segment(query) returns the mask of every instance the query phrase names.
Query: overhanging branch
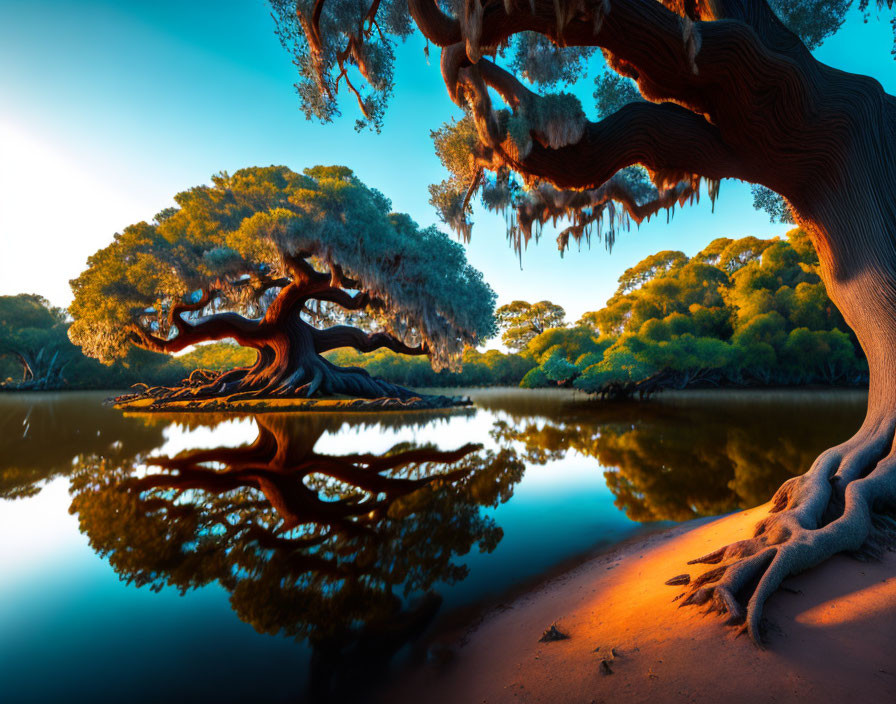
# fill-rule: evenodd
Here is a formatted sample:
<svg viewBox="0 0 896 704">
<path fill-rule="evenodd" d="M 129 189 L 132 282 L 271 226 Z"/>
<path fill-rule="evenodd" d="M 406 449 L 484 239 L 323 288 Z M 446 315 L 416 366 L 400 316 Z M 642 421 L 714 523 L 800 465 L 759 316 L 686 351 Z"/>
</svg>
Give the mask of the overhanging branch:
<svg viewBox="0 0 896 704">
<path fill-rule="evenodd" d="M 501 130 L 486 87 L 494 88 L 507 100 L 538 100 L 509 73 L 484 58 L 476 65 L 459 69 L 458 79 L 469 94 L 467 101 L 472 109 L 481 141 L 496 153 L 498 165 L 509 167 L 526 177 L 544 179 L 562 189 L 598 189 L 621 169 L 634 165 L 644 166 L 651 174 L 658 188 L 669 188 L 695 174 L 718 180 L 729 177 L 750 179 L 740 160 L 724 142 L 717 128 L 702 117 L 676 104 L 639 102 L 629 104 L 598 122 L 585 121 L 581 138 L 574 143 L 554 148 L 534 140 L 525 154 L 509 135 Z"/>
<path fill-rule="evenodd" d="M 259 332 L 259 323 L 245 318 L 235 313 L 218 313 L 195 323 L 189 323 L 177 317 L 177 334 L 174 338 L 166 339 L 157 336 L 136 323 L 132 324 L 129 329 L 131 341 L 136 345 L 148 350 L 163 353 L 175 353 L 197 343 L 232 338 L 242 345 L 250 345 Z"/>
<path fill-rule="evenodd" d="M 322 330 L 316 330 L 314 334 L 315 351 L 320 354 L 335 349 L 345 347 L 351 347 L 361 352 L 366 353 L 385 348 L 398 353 L 412 355 L 423 355 L 428 353 L 426 346 L 422 345 L 411 347 L 383 331 L 369 334 L 351 326 L 339 325 Z"/>
</svg>

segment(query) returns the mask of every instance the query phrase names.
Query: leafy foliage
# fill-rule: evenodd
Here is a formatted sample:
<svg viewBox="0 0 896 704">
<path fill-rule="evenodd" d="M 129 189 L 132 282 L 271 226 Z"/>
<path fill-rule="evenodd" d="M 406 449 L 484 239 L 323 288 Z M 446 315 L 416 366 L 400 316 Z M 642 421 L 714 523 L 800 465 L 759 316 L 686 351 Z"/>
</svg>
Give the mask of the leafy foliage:
<svg viewBox="0 0 896 704">
<path fill-rule="evenodd" d="M 227 342 L 219 342 L 197 346 L 189 352 L 174 359 L 189 372 L 195 369 L 206 369 L 216 371 L 222 371 L 250 365 L 255 361 L 256 353 L 249 349 Z"/>
<path fill-rule="evenodd" d="M 369 354 L 361 354 L 352 350 L 344 349 L 328 354 L 330 361 L 342 367 L 361 367 L 373 376 L 380 377 L 392 383 L 413 388 L 440 387 L 516 386 L 537 363 L 527 354 L 506 354 L 496 350 L 478 351 L 469 347 L 462 355 L 462 369 L 458 371 L 443 370 L 436 373 L 424 359 L 402 355 L 386 350 L 382 350 Z"/>
<path fill-rule="evenodd" d="M 227 342 L 200 345 L 184 355 L 170 356 L 135 348 L 111 364 L 105 365 L 83 355 L 81 350 L 70 342 L 67 332 L 71 324 L 64 311 L 54 307 L 43 298 L 29 294 L 0 297 L 0 325 L 4 347 L 0 357 L 0 388 L 21 390 L 53 388 L 76 389 L 122 389 L 140 381 L 159 386 L 176 383 L 196 369 L 223 370 L 250 364 L 255 360 L 255 352 Z M 56 372 L 45 384 L 22 383 L 23 364 L 20 353 L 39 371 L 47 369 L 53 359 Z"/>
<path fill-rule="evenodd" d="M 565 326 L 565 310 L 560 306 L 546 300 L 531 304 L 526 301 L 516 300 L 497 309 L 496 314 L 497 324 L 502 330 L 502 341 L 508 348 L 518 351 L 524 349 L 533 338 L 548 329 Z"/>
<path fill-rule="evenodd" d="M 61 371 L 70 359 L 73 349 L 65 337 L 65 311 L 54 307 L 39 295 L 23 294 L 15 296 L 0 296 L 0 381 L 6 379 L 10 385 L 17 376 L 19 386 L 31 388 L 53 388 L 59 385 Z"/>
<path fill-rule="evenodd" d="M 327 122 L 340 115 L 337 99 L 341 81 L 354 93 L 363 116 L 357 123 L 357 128 L 371 127 L 379 130 L 392 89 L 394 54 L 393 49 L 394 39 L 409 36 L 412 27 L 405 3 L 400 0 L 382 0 L 374 10 L 379 31 L 375 33 L 369 8 L 365 4 L 346 0 L 335 0 L 325 3 L 315 3 L 310 0 L 270 0 L 277 33 L 284 48 L 291 53 L 300 77 L 295 86 L 305 116 Z M 354 87 L 356 83 L 367 83 L 368 89 Z M 320 5 L 320 16 L 315 16 L 315 8 Z"/>
<path fill-rule="evenodd" d="M 69 337 L 89 355 L 108 363 L 120 357 L 145 334 L 166 340 L 175 336 L 180 307 L 196 307 L 204 294 L 210 301 L 193 315 L 229 313 L 253 317 L 264 314 L 276 290 L 295 275 L 289 259 L 306 259 L 319 269 L 348 277 L 380 304 L 373 317 L 377 326 L 401 340 L 426 341 L 436 367 L 453 363 L 465 347 L 493 335 L 494 293 L 466 260 L 463 247 L 434 228 L 420 229 L 407 215 L 390 213 L 390 203 L 381 193 L 362 184 L 346 166 L 316 166 L 298 174 L 283 166 L 249 168 L 213 177 L 211 186 L 199 186 L 174 196 L 179 208 L 165 212 L 152 223 L 136 223 L 115 236 L 114 242 L 89 258 L 87 270 L 71 283 L 76 297 L 70 310 L 74 320 Z M 307 314 L 337 322 L 348 321 L 326 306 Z"/>
<path fill-rule="evenodd" d="M 758 210 L 763 210 L 768 213 L 771 222 L 791 223 L 795 222 L 791 209 L 782 196 L 765 187 L 753 184 L 751 187 L 751 191 L 753 198 L 753 206 Z"/>
<path fill-rule="evenodd" d="M 632 80 L 611 71 L 605 70 L 595 76 L 595 87 L 593 96 L 599 117 L 604 117 L 617 111 L 627 104 L 638 101 L 643 100 L 636 86 Z"/>
<path fill-rule="evenodd" d="M 472 120 L 468 115 L 460 120 L 453 121 L 430 133 L 434 143 L 436 154 L 451 174 L 450 178 L 429 186 L 430 203 L 438 212 L 442 220 L 456 231 L 469 235 L 469 219 L 472 209 L 466 197 L 470 184 L 477 176 L 477 169 L 471 156 L 478 138 Z"/>
<path fill-rule="evenodd" d="M 70 342 L 67 333 L 71 323 L 67 320 L 65 311 L 54 307 L 42 297 L 29 294 L 0 297 L 0 388 L 28 390 L 53 389 L 121 389 L 142 380 L 159 384 L 172 383 L 181 379 L 195 367 L 186 367 L 192 361 L 189 356 L 170 359 L 166 356 L 139 349 L 131 349 L 126 356 L 110 366 L 104 366 L 82 354 L 80 350 Z"/>
<path fill-rule="evenodd" d="M 772 6 L 780 19 L 793 31 L 798 34 L 806 46 L 810 49 L 816 48 L 828 37 L 834 34 L 842 26 L 846 14 L 853 4 L 853 0 L 803 0 L 799 2 L 790 2 L 786 0 L 769 0 Z M 863 11 L 867 10 L 869 0 L 860 0 L 858 4 Z M 879 6 L 884 3 L 878 1 Z"/>
<path fill-rule="evenodd" d="M 524 379 L 523 386 L 572 385 L 585 391 L 599 392 L 610 384 L 636 384 L 663 373 L 666 385 L 682 387 L 695 384 L 732 385 L 859 384 L 867 382 L 867 366 L 858 343 L 827 294 L 818 273 L 818 259 L 804 230 L 791 230 L 786 241 L 747 237 L 737 240 L 718 238 L 691 259 L 680 252 L 661 252 L 647 258 L 621 275 L 619 288 L 603 309 L 585 314 L 581 321 L 589 340 L 559 340 L 577 328 L 549 330 L 531 341 L 528 350 L 539 363 Z"/>
</svg>

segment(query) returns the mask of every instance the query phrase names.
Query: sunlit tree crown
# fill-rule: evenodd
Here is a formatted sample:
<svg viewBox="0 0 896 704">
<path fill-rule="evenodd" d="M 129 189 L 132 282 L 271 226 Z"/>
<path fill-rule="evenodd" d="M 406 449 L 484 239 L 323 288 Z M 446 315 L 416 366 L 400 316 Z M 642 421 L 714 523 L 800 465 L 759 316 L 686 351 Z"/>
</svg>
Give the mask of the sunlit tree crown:
<svg viewBox="0 0 896 704">
<path fill-rule="evenodd" d="M 378 304 L 366 312 L 374 325 L 401 339 L 425 343 L 437 367 L 458 359 L 465 345 L 474 345 L 494 333 L 493 314 L 495 295 L 477 270 L 467 263 L 463 247 L 433 227 L 420 228 L 408 215 L 392 213 L 390 201 L 377 190 L 366 186 L 345 166 L 316 166 L 298 174 L 283 166 L 246 168 L 213 177 L 211 185 L 199 186 L 175 195 L 176 207 L 161 212 L 152 223 L 142 222 L 126 227 L 110 244 L 89 258 L 87 270 L 72 282 L 75 295 L 70 338 L 88 354 L 109 361 L 125 354 L 136 326 L 164 339 L 173 334 L 169 313 L 173 306 L 201 305 L 201 314 L 231 312 L 251 317 L 262 316 L 277 290 L 294 278 L 295 261 L 310 264 L 317 271 L 331 274 L 333 285 L 365 292 Z M 302 314 L 324 316 L 329 311 L 318 308 Z"/>
</svg>

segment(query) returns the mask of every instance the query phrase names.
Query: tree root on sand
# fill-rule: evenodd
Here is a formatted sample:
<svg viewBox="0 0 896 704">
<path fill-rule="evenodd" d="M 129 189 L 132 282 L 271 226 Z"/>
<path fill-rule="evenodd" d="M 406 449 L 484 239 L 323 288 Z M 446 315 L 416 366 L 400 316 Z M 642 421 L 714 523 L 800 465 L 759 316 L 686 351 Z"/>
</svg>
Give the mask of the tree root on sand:
<svg viewBox="0 0 896 704">
<path fill-rule="evenodd" d="M 726 623 L 737 625 L 739 632 L 747 632 L 755 643 L 762 645 L 762 613 L 766 600 L 778 589 L 785 578 L 808 569 L 839 553 L 849 553 L 861 560 L 877 559 L 887 550 L 896 550 L 896 452 L 893 448 L 894 422 L 866 424 L 858 434 L 843 444 L 828 450 L 818 457 L 809 472 L 786 481 L 773 496 L 769 515 L 757 524 L 753 537 L 730 544 L 687 563 L 716 565 L 691 580 L 685 591 L 675 599 L 682 599 L 681 605 L 706 605 L 709 612 L 727 614 Z"/>
</svg>

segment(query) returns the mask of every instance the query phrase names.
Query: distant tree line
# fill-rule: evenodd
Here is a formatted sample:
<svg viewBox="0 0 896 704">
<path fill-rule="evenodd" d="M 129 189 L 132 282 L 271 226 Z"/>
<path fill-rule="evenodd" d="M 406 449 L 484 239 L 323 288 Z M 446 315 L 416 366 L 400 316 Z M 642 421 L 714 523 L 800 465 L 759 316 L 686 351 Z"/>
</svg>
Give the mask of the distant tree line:
<svg viewBox="0 0 896 704">
<path fill-rule="evenodd" d="M 649 256 L 622 274 L 617 290 L 604 308 L 584 315 L 576 325 L 567 325 L 563 308 L 549 301 L 515 301 L 495 311 L 504 345 L 513 352 L 467 348 L 462 354 L 462 371 L 434 371 L 427 358 L 401 355 L 386 349 L 366 354 L 347 348 L 327 352 L 328 359 L 342 367 L 361 367 L 374 376 L 408 387 L 518 385 L 529 388 L 569 387 L 606 396 L 648 393 L 661 389 L 709 386 L 867 385 L 867 362 L 853 334 L 828 296 L 819 275 L 817 257 L 805 232 L 794 228 L 785 239 L 718 238 L 692 258 L 679 251 L 665 251 Z M 107 366 L 85 356 L 68 340 L 66 314 L 37 295 L 0 296 L 0 379 L 7 388 L 122 388 L 137 382 L 173 384 L 197 368 L 221 370 L 252 364 L 255 352 L 224 342 L 199 346 L 177 358 L 133 348 L 124 359 Z"/>
<path fill-rule="evenodd" d="M 629 396 L 670 388 L 822 385 L 861 386 L 868 383 L 868 367 L 859 344 L 826 292 L 819 275 L 817 256 L 804 230 L 794 228 L 784 239 L 718 238 L 690 259 L 681 251 L 665 251 L 649 256 L 622 274 L 617 290 L 604 308 L 584 314 L 576 325 L 566 325 L 564 309 L 549 301 L 515 301 L 495 311 L 504 345 L 514 353 L 466 351 L 460 374 L 433 373 L 423 360 L 410 360 L 385 351 L 372 356 L 337 352 L 339 364 L 356 364 L 397 383 L 421 386 L 511 384 L 529 388 L 570 387 L 605 396 Z"/>
<path fill-rule="evenodd" d="M 198 368 L 225 369 L 252 363 L 255 353 L 225 342 L 201 346 L 186 354 L 175 357 L 134 348 L 122 359 L 108 365 L 86 356 L 69 339 L 67 334 L 70 324 L 63 309 L 54 307 L 39 295 L 22 294 L 14 296 L 0 296 L 0 389 L 15 390 L 89 389 L 120 389 L 139 382 L 158 384 L 174 384 Z"/>
<path fill-rule="evenodd" d="M 619 287 L 603 309 L 585 314 L 576 327 L 550 329 L 532 339 L 526 349 L 538 363 L 521 382 L 526 387 L 560 385 L 609 396 L 692 386 L 867 385 L 868 367 L 859 344 L 826 292 L 818 272 L 818 259 L 805 231 L 793 229 L 785 239 L 718 238 L 690 259 L 680 251 L 663 251 L 648 257 L 619 277 Z"/>
<path fill-rule="evenodd" d="M 0 389 L 13 390 L 88 389 L 123 389 L 137 383 L 156 385 L 176 384 L 196 369 L 220 371 L 251 365 L 255 360 L 255 351 L 226 342 L 198 345 L 185 354 L 174 356 L 133 348 L 120 360 L 105 364 L 82 354 L 80 348 L 71 343 L 67 335 L 69 324 L 64 310 L 54 307 L 41 297 L 33 294 L 21 294 L 16 296 L 0 296 Z M 371 375 L 410 387 L 516 385 L 536 363 L 528 354 L 506 354 L 496 350 L 481 352 L 468 347 L 462 354 L 463 369 L 459 372 L 434 371 L 428 358 L 402 355 L 385 350 L 364 355 L 347 347 L 325 355 L 336 365 L 364 367 Z"/>
</svg>

